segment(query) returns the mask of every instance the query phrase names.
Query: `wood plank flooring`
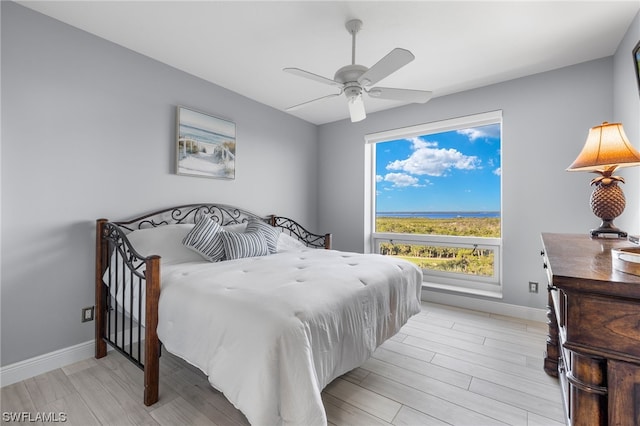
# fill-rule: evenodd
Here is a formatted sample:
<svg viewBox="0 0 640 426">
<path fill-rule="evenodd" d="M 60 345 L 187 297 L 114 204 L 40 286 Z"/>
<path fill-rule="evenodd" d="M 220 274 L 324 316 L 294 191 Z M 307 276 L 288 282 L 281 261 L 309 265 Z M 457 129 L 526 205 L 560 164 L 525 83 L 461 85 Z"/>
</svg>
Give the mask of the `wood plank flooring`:
<svg viewBox="0 0 640 426">
<path fill-rule="evenodd" d="M 546 336 L 546 324 L 424 302 L 422 312 L 411 319 L 401 332 L 380 347 L 364 365 L 333 381 L 322 394 L 329 422 L 333 425 L 499 425 L 554 426 L 563 424 L 563 411 L 559 383 L 544 373 L 543 364 Z M 115 351 L 99 361 L 92 358 L 2 388 L 0 404 L 3 413 L 64 413 L 67 425 L 248 425 L 246 418 L 227 401 L 225 397 L 210 386 L 202 372 L 164 351 L 161 361 L 160 401 L 150 408 L 142 405 L 143 373 Z"/>
</svg>

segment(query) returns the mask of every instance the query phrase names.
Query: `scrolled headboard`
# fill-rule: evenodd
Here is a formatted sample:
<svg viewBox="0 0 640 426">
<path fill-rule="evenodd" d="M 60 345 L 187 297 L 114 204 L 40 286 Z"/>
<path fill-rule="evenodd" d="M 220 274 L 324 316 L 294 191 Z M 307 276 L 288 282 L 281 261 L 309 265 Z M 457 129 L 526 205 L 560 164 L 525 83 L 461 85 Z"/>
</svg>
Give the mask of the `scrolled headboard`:
<svg viewBox="0 0 640 426">
<path fill-rule="evenodd" d="M 219 224 L 223 226 L 247 222 L 251 219 L 256 219 L 264 221 L 275 227 L 281 228 L 283 231 L 305 243 L 308 247 L 331 249 L 331 234 L 317 234 L 310 232 L 294 220 L 284 217 L 272 215 L 264 217 L 237 207 L 223 204 L 204 203 L 202 204 L 191 204 L 167 208 L 140 216 L 129 220 L 113 222 L 127 233 L 139 229 L 152 228 L 172 224 L 195 224 L 202 215 L 208 215 Z"/>
<path fill-rule="evenodd" d="M 209 215 L 211 218 L 222 226 L 246 222 L 253 218 L 268 221 L 269 217 L 263 217 L 237 207 L 221 204 L 191 204 L 168 208 L 151 213 L 126 221 L 113 222 L 128 231 L 139 229 L 151 228 L 171 224 L 195 224 L 202 215 Z"/>
</svg>

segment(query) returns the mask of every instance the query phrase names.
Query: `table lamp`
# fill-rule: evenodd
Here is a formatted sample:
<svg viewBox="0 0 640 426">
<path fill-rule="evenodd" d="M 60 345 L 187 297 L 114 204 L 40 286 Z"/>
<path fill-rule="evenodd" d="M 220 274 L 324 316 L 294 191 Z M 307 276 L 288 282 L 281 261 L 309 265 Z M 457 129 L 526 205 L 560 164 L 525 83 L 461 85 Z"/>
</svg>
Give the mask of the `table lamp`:
<svg viewBox="0 0 640 426">
<path fill-rule="evenodd" d="M 601 175 L 590 181 L 594 188 L 590 198 L 590 202 L 593 213 L 602 220 L 600 227 L 590 231 L 592 237 L 616 235 L 620 237 L 627 237 L 627 233 L 619 229 L 613 225 L 613 220 L 621 214 L 624 210 L 626 202 L 622 189 L 618 186 L 618 182 L 624 183 L 623 177 L 611 175 L 617 168 L 640 165 L 640 154 L 628 140 L 621 123 L 613 123 L 603 122 L 602 125 L 592 127 L 589 131 L 584 147 L 574 162 L 568 167 L 566 171 L 587 171 Z"/>
</svg>

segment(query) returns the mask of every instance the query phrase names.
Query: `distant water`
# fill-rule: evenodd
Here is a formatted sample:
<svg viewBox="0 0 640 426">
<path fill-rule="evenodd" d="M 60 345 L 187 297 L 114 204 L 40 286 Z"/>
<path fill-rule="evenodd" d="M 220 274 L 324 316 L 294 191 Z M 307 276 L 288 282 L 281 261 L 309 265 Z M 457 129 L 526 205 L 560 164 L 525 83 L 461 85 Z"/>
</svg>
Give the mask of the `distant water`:
<svg viewBox="0 0 640 426">
<path fill-rule="evenodd" d="M 449 218 L 500 218 L 500 211 L 453 211 L 451 212 L 377 212 L 375 216 L 380 217 L 412 218 L 451 219 Z"/>
<path fill-rule="evenodd" d="M 215 144 L 220 144 L 226 142 L 231 141 L 235 138 L 225 135 L 204 129 L 194 127 L 180 123 L 179 129 L 180 137 L 185 137 L 189 138 L 194 139 L 202 143 Z"/>
</svg>

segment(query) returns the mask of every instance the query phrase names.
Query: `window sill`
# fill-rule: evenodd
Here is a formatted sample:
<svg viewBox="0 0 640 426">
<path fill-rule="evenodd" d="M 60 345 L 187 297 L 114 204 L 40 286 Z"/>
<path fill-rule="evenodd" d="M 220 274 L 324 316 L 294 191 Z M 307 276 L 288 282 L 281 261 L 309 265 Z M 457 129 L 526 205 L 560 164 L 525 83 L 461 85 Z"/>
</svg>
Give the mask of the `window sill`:
<svg viewBox="0 0 640 426">
<path fill-rule="evenodd" d="M 492 290 L 484 290 L 471 288 L 467 288 L 455 285 L 436 283 L 431 282 L 423 281 L 422 286 L 423 289 L 434 290 L 442 290 L 455 293 L 462 294 L 486 297 L 491 298 L 498 299 L 502 299 L 503 295 L 500 287 L 494 291 Z"/>
</svg>

